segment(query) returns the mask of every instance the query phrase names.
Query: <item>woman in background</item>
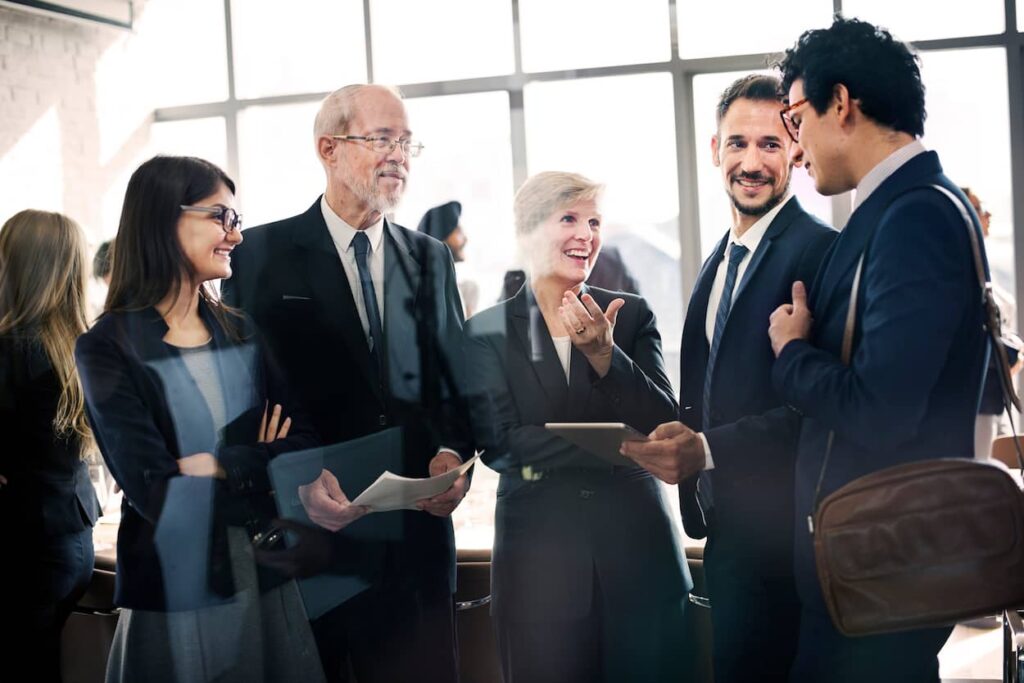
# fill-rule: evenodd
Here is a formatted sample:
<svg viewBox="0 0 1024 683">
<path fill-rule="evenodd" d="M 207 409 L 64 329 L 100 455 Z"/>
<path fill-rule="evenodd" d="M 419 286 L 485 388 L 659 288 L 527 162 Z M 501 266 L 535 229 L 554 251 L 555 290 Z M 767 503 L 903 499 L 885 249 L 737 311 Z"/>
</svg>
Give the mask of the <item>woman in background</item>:
<svg viewBox="0 0 1024 683">
<path fill-rule="evenodd" d="M 85 457 L 93 447 L 92 434 L 86 420 L 83 393 L 74 362 L 74 340 L 87 329 L 85 303 L 86 263 L 83 232 L 72 219 L 59 214 L 26 209 L 9 219 L 0 231 L 0 436 L 0 524 L 3 530 L 4 553 L 0 566 L 0 584 L 3 588 L 3 606 L 0 610 L 0 652 L 7 668 L 33 672 L 42 681 L 60 681 L 60 636 L 62 627 L 91 580 L 94 559 L 92 529 L 99 512 Z"/>
<path fill-rule="evenodd" d="M 116 242 L 116 256 L 104 315 L 79 341 L 76 351 L 90 417 L 101 452 L 125 495 L 118 539 L 116 602 L 122 609 L 108 663 L 107 681 L 321 681 L 323 673 L 295 581 L 254 562 L 254 547 L 270 536 L 275 509 L 266 465 L 276 454 L 318 445 L 312 430 L 282 414 L 281 404 L 288 405 L 283 389 L 256 339 L 249 320 L 220 304 L 210 282 L 231 276 L 231 250 L 242 241 L 241 218 L 233 208 L 235 184 L 220 168 L 196 157 L 155 157 L 138 168 L 129 181 Z"/>
</svg>

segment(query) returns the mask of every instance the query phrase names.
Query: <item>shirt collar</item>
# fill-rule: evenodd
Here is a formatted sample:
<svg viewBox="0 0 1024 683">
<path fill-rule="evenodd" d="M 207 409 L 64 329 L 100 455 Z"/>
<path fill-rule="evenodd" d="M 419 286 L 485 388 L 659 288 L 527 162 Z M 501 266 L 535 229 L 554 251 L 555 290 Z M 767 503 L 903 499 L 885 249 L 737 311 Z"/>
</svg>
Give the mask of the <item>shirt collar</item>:
<svg viewBox="0 0 1024 683">
<path fill-rule="evenodd" d="M 730 242 L 741 244 L 748 249 L 748 252 L 752 254 L 756 251 L 768 228 L 782 209 L 791 199 L 793 195 L 789 195 L 778 204 L 760 218 L 738 238 L 732 230 L 730 232 Z"/>
<path fill-rule="evenodd" d="M 326 224 L 337 249 L 341 252 L 347 251 L 358 230 L 341 219 L 329 206 L 325 195 L 321 197 L 321 210 Z M 380 219 L 363 231 L 369 240 L 372 253 L 377 253 L 383 238 L 383 227 L 384 219 L 382 214 Z"/>
<path fill-rule="evenodd" d="M 913 141 L 895 151 L 876 165 L 872 170 L 867 173 L 856 187 L 853 208 L 855 210 L 866 201 L 871 194 L 889 177 L 914 157 L 926 151 L 925 147 L 919 139 L 915 138 Z"/>
</svg>

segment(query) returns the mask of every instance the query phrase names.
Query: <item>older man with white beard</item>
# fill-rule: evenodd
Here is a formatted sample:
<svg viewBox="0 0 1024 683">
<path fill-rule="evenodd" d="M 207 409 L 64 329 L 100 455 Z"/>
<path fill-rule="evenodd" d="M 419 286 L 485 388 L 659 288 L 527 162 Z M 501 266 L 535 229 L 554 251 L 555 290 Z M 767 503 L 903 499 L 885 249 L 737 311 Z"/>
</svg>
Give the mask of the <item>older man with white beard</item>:
<svg viewBox="0 0 1024 683">
<path fill-rule="evenodd" d="M 326 191 L 303 214 L 246 231 L 244 247 L 233 252 L 234 277 L 224 283 L 224 299 L 253 317 L 282 368 L 289 386 L 326 444 L 349 440 L 396 426 L 403 429 L 405 475 L 424 478 L 461 465 L 461 456 L 473 453 L 467 429 L 459 419 L 437 419 L 438 414 L 451 415 L 451 404 L 437 391 L 429 406 L 421 403 L 421 379 L 444 377 L 461 345 L 463 315 L 450 253 L 441 242 L 388 221 L 384 214 L 398 204 L 406 185 L 411 161 L 423 148 L 412 136 L 402 97 L 394 89 L 377 85 L 350 85 L 331 93 L 323 102 L 314 125 L 315 148 L 326 175 Z M 345 681 L 351 670 L 361 683 L 458 680 L 452 595 L 455 587 L 455 547 L 450 515 L 465 495 L 469 481 L 462 475 L 448 491 L 419 503 L 420 510 L 401 513 L 401 537 L 364 551 L 356 558 L 339 551 L 335 572 L 356 572 L 371 579 L 373 585 L 312 622 L 328 681 Z M 299 494 L 311 520 L 334 533 L 368 511 L 349 502 L 343 482 L 326 470 Z M 420 354 L 420 341 L 430 338 L 428 353 Z M 417 325 L 429 320 L 433 335 Z"/>
</svg>

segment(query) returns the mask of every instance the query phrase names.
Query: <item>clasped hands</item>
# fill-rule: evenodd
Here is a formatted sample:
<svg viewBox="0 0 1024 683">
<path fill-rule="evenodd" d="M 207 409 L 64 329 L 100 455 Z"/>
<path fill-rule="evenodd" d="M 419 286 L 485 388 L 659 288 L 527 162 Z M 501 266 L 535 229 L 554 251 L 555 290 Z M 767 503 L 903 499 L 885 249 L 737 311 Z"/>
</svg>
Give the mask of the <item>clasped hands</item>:
<svg viewBox="0 0 1024 683">
<path fill-rule="evenodd" d="M 561 305 L 557 310 L 574 346 L 583 354 L 599 376 L 603 378 L 609 372 L 614 345 L 613 332 L 618 313 L 625 303 L 624 299 L 618 297 L 609 303 L 605 312 L 589 294 L 583 294 L 582 299 L 570 290 L 564 293 Z"/>
<path fill-rule="evenodd" d="M 681 422 L 675 421 L 659 425 L 649 436 L 647 441 L 625 441 L 620 448 L 620 454 L 630 458 L 657 478 L 667 484 L 674 485 L 698 473 L 706 467 L 706 457 L 703 441 L 699 435 Z"/>
</svg>

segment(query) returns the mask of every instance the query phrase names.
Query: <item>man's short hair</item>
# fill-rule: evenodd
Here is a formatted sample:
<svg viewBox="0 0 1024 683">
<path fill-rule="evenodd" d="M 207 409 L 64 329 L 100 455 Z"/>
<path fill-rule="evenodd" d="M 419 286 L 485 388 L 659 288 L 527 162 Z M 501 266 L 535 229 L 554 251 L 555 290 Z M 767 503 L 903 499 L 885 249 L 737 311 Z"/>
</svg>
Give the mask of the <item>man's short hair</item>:
<svg viewBox="0 0 1024 683">
<path fill-rule="evenodd" d="M 738 79 L 722 92 L 716 108 L 716 122 L 719 127 L 729 109 L 737 99 L 747 99 L 757 101 L 765 101 L 782 102 L 781 87 L 781 80 L 774 75 L 756 74 L 751 74 Z"/>
<path fill-rule="evenodd" d="M 373 88 L 383 88 L 389 91 L 399 99 L 403 99 L 401 91 L 396 87 L 384 85 L 352 84 L 343 87 L 327 95 L 322 102 L 314 123 L 314 137 L 317 141 L 321 136 L 335 134 L 342 135 L 348 133 L 350 123 L 355 114 L 355 102 L 361 92 Z"/>
<path fill-rule="evenodd" d="M 925 117 L 925 88 L 921 78 L 918 57 L 908 45 L 896 39 L 886 30 L 856 19 L 847 19 L 837 16 L 830 28 L 809 30 L 802 34 L 795 45 L 787 50 L 778 67 L 782 72 L 782 90 L 787 93 L 795 80 L 802 79 L 804 93 L 812 107 L 820 114 L 825 112 L 832 101 L 835 85 L 843 84 L 865 115 L 880 125 L 916 136 L 923 136 Z"/>
</svg>

